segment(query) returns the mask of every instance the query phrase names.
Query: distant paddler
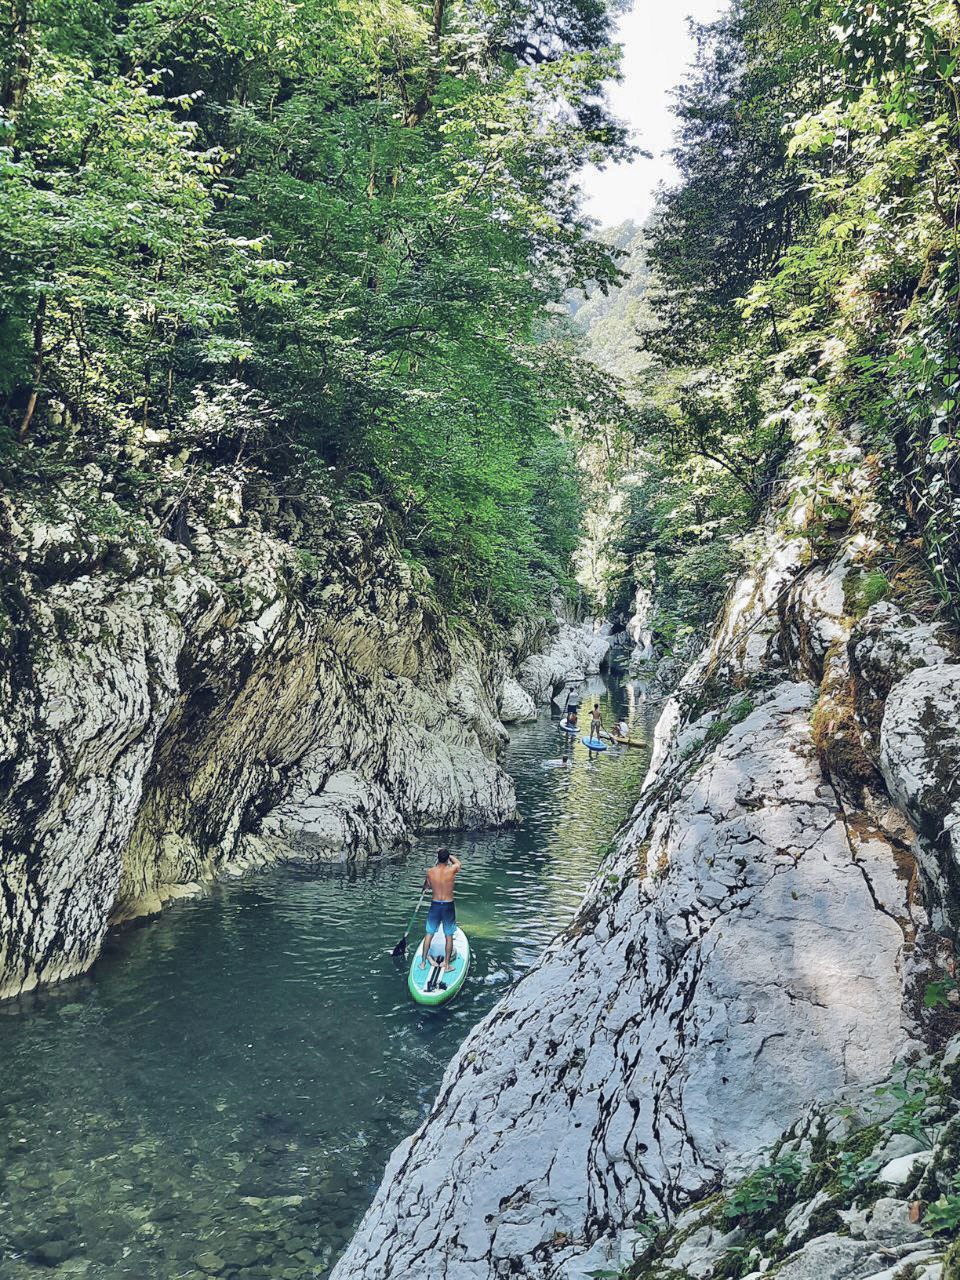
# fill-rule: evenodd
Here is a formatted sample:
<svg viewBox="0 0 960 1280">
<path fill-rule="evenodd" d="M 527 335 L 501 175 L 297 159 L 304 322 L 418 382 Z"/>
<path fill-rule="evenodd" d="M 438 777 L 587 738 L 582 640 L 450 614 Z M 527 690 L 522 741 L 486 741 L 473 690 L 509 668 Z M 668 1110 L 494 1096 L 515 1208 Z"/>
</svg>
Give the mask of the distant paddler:
<svg viewBox="0 0 960 1280">
<path fill-rule="evenodd" d="M 453 941 L 457 928 L 454 894 L 454 881 L 461 868 L 461 862 L 451 855 L 447 848 L 440 848 L 437 854 L 437 863 L 426 872 L 424 888 L 429 888 L 433 895 L 426 923 L 426 931 L 420 959 L 420 968 L 426 967 L 431 946 L 434 936 L 442 927 L 445 940 L 443 971 L 450 972 Z"/>
<path fill-rule="evenodd" d="M 559 727 L 562 732 L 572 736 L 576 734 L 578 730 L 578 706 L 574 703 L 568 703 Z"/>
<path fill-rule="evenodd" d="M 592 762 L 598 754 L 607 750 L 606 744 L 602 741 L 603 727 L 599 703 L 595 703 L 591 715 L 589 735 L 582 739 L 583 744 L 588 747 L 588 758 Z"/>
<path fill-rule="evenodd" d="M 570 735 L 572 739 L 578 733 L 578 713 L 579 707 L 576 697 L 579 687 L 579 683 L 568 683 L 566 690 L 566 696 L 559 727 L 561 732 Z"/>
</svg>

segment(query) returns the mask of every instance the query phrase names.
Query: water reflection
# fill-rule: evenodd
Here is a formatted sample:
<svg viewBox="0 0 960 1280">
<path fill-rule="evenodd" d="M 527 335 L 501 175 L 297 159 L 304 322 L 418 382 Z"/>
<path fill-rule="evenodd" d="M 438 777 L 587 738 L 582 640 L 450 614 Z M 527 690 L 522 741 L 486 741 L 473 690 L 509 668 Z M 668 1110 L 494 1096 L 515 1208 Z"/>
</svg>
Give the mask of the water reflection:
<svg viewBox="0 0 960 1280">
<path fill-rule="evenodd" d="M 0 1280 L 86 1274 L 91 1280 L 219 1275 L 245 1280 L 300 1280 L 324 1274 L 369 1201 L 391 1148 L 423 1115 L 456 1044 L 573 913 L 602 852 L 637 796 L 648 756 L 644 750 L 616 749 L 591 764 L 578 741 L 568 768 L 545 771 L 540 765 L 560 752 L 556 720 L 545 711 L 536 723 L 515 728 L 508 757 L 524 821 L 514 830 L 447 838 L 464 863 L 457 903 L 474 948 L 473 974 L 455 1003 L 436 1011 L 412 1005 L 402 971 L 388 955 L 417 899 L 423 870 L 442 838 L 425 839 L 408 858 L 365 866 L 287 866 L 222 884 L 203 898 L 176 903 L 157 919 L 113 937 L 92 975 L 0 1008 L 0 1152 L 4 1150 L 0 1218 Z M 607 724 L 626 713 L 634 736 L 649 732 L 653 711 L 621 685 L 596 681 L 584 693 L 600 700 Z"/>
</svg>

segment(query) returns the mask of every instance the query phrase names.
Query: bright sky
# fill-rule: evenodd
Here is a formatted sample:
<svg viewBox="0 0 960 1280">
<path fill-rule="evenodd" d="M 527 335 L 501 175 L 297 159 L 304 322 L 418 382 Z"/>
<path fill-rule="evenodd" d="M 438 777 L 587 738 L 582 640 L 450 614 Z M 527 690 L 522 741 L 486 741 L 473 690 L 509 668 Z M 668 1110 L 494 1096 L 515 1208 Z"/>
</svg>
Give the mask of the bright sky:
<svg viewBox="0 0 960 1280">
<path fill-rule="evenodd" d="M 620 19 L 618 40 L 624 45 L 623 82 L 610 86 L 609 100 L 615 113 L 632 127 L 635 142 L 653 154 L 653 159 L 639 159 L 632 164 L 612 167 L 602 171 L 587 169 L 580 180 L 587 195 L 586 210 L 604 225 L 615 225 L 629 218 L 639 223 L 651 212 L 657 186 L 676 177 L 671 162 L 664 154 L 672 145 L 675 125 L 670 91 L 683 80 L 695 53 L 695 42 L 690 36 L 687 17 L 703 22 L 711 20 L 726 8 L 726 0 L 633 0 L 633 8 Z"/>
</svg>

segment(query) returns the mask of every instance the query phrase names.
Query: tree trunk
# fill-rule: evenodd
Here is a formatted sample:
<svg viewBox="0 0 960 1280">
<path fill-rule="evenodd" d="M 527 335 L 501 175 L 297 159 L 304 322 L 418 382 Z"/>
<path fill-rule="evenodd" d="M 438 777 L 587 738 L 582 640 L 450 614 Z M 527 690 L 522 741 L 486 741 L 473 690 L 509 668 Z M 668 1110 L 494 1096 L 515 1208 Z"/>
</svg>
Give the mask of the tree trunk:
<svg viewBox="0 0 960 1280">
<path fill-rule="evenodd" d="M 440 76 L 440 59 L 442 30 L 446 4 L 446 0 L 434 0 L 432 22 L 431 50 L 433 62 L 427 73 L 424 88 L 405 121 L 407 127 L 418 127 L 431 107 L 431 96 L 435 92 Z"/>
<path fill-rule="evenodd" d="M 10 0 L 9 10 L 10 18 L 7 25 L 15 52 L 8 65 L 0 89 L 0 106 L 9 110 L 16 110 L 21 104 L 28 88 L 31 59 L 29 35 L 32 22 L 30 8 L 30 0 Z"/>
<path fill-rule="evenodd" d="M 32 388 L 19 429 L 18 436 L 19 440 L 24 440 L 30 428 L 38 397 L 43 367 L 43 343 L 47 300 L 45 294 L 41 294 L 38 299 L 33 328 L 33 351 Z"/>
</svg>

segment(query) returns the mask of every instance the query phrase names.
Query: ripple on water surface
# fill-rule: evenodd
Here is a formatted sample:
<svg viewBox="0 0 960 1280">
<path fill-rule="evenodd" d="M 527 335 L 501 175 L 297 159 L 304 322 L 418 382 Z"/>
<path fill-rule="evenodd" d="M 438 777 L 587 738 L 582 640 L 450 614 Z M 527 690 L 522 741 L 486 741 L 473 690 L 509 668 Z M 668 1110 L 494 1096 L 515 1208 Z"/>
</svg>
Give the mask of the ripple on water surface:
<svg viewBox="0 0 960 1280">
<path fill-rule="evenodd" d="M 514 830 L 446 838 L 463 862 L 457 910 L 474 948 L 474 966 L 464 991 L 447 1007 L 428 1011 L 413 1004 L 406 993 L 405 970 L 388 956 L 417 899 L 423 870 L 442 838 L 424 839 L 406 858 L 365 866 L 283 866 L 219 885 L 207 896 L 174 904 L 161 917 L 113 936 L 92 975 L 0 1007 L 0 1144 L 5 1144 L 0 1202 L 0 1280 L 82 1275 L 92 1280 L 234 1277 L 238 1280 L 303 1280 L 325 1274 L 372 1197 L 389 1152 L 422 1118 L 456 1045 L 574 911 L 605 847 L 637 797 L 648 752 L 624 748 L 591 764 L 579 743 L 571 767 L 544 769 L 543 761 L 559 754 L 556 723 L 545 712 L 537 722 L 514 729 L 507 764 L 516 781 L 523 823 Z M 639 734 L 652 732 L 653 709 L 629 685 L 595 683 L 607 719 L 628 711 Z"/>
</svg>

